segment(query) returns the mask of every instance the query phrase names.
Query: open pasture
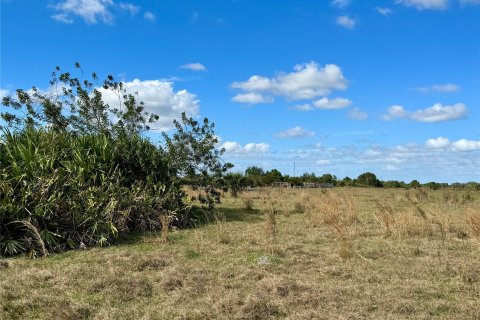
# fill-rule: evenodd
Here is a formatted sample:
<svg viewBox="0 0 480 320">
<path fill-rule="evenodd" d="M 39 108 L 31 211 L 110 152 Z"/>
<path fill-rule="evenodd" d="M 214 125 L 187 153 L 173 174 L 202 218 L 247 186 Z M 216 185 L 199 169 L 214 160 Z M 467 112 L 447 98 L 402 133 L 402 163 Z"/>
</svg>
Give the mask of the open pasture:
<svg viewBox="0 0 480 320">
<path fill-rule="evenodd" d="M 0 319 L 480 319 L 480 193 L 476 191 L 439 190 L 435 191 L 361 188 L 333 188 L 328 190 L 312 189 L 264 189 L 242 193 L 236 198 L 224 194 L 215 215 L 209 217 L 209 222 L 188 230 L 172 230 L 167 234 L 138 234 L 114 246 L 56 254 L 44 259 L 12 258 L 0 260 Z M 189 190 L 189 199 L 196 194 Z"/>
</svg>

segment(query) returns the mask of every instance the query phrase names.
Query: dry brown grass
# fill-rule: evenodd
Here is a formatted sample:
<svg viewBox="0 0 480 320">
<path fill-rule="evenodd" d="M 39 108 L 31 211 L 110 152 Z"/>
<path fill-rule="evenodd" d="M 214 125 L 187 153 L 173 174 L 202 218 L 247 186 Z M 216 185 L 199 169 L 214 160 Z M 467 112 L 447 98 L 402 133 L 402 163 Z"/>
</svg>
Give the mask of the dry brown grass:
<svg viewBox="0 0 480 320">
<path fill-rule="evenodd" d="M 468 208 L 467 211 L 466 217 L 469 228 L 473 236 L 480 240 L 480 210 L 472 208 Z"/>
<path fill-rule="evenodd" d="M 225 197 L 211 223 L 188 230 L 170 230 L 167 243 L 160 234 L 145 234 L 120 245 L 51 255 L 46 259 L 17 258 L 0 260 L 0 319 L 277 319 L 480 319 L 480 247 L 478 237 L 480 194 L 473 194 L 474 200 L 453 205 L 444 201 L 442 191 L 428 191 L 428 201 L 415 204 L 405 198 L 405 190 L 335 188 L 323 193 L 319 190 L 274 190 L 249 192 L 248 197 L 255 200 L 255 210 L 247 210 L 241 200 Z M 271 250 L 272 225 L 275 226 L 275 250 Z M 296 210 L 296 201 L 304 204 L 304 214 Z"/>
<path fill-rule="evenodd" d="M 264 198 L 264 202 L 265 202 L 267 206 L 265 210 L 265 218 L 266 234 L 269 242 L 270 250 L 272 254 L 275 252 L 275 248 L 277 233 L 277 224 L 276 217 L 277 211 L 275 207 L 276 201 L 272 199 L 271 194 L 265 194 Z"/>
</svg>

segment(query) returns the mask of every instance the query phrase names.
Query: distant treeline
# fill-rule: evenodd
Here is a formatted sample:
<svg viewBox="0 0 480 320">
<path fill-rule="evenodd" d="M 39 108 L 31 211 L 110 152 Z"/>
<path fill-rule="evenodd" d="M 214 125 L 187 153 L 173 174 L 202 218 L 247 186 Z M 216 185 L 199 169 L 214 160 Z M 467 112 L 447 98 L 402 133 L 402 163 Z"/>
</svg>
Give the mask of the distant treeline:
<svg viewBox="0 0 480 320">
<path fill-rule="evenodd" d="M 294 186 L 303 186 L 304 183 L 329 184 L 336 186 L 365 187 L 403 188 L 416 188 L 423 187 L 435 190 L 445 188 L 464 188 L 480 190 L 480 183 L 476 182 L 460 183 L 454 183 L 450 184 L 446 183 L 430 182 L 422 184 L 416 180 L 408 182 L 393 180 L 381 181 L 374 173 L 366 172 L 353 179 L 347 176 L 342 179 L 337 178 L 335 175 L 329 173 L 318 176 L 314 173 L 305 173 L 297 177 L 292 177 L 288 175 L 283 175 L 279 170 L 275 169 L 265 171 L 261 168 L 256 166 L 251 166 L 246 169 L 244 173 L 228 173 L 225 178 L 231 189 L 241 189 L 247 187 L 269 186 L 275 182 L 287 182 Z"/>
</svg>

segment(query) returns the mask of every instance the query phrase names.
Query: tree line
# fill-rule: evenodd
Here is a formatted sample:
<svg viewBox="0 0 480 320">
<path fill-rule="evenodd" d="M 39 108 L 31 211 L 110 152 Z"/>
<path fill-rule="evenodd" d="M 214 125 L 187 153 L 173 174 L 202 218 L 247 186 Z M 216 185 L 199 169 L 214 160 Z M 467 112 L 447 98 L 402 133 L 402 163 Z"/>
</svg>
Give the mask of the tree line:
<svg viewBox="0 0 480 320">
<path fill-rule="evenodd" d="M 303 183 L 329 184 L 333 186 L 394 188 L 418 188 L 423 187 L 435 190 L 445 188 L 467 188 L 480 190 L 480 183 L 475 182 L 461 183 L 454 183 L 450 184 L 446 183 L 429 182 L 422 184 L 417 180 L 413 180 L 409 182 L 394 180 L 381 181 L 375 174 L 370 172 L 366 172 L 353 179 L 347 176 L 342 179 L 337 178 L 335 175 L 328 173 L 318 176 L 314 173 L 304 173 L 300 176 L 294 177 L 288 175 L 284 175 L 277 169 L 265 170 L 257 166 L 251 166 L 246 169 L 244 173 L 228 173 L 225 177 L 227 184 L 232 190 L 241 190 L 248 187 L 258 187 L 269 186 L 276 182 L 287 182 L 294 186 L 303 186 Z"/>
</svg>

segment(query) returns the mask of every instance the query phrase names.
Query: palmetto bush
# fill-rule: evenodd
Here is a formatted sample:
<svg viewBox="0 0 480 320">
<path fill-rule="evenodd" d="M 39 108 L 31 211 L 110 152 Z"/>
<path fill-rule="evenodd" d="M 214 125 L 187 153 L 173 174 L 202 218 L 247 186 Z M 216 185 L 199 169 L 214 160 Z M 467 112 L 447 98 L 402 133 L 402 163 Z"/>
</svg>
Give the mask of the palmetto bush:
<svg viewBox="0 0 480 320">
<path fill-rule="evenodd" d="M 86 245 L 106 244 L 120 234 L 135 230 L 157 229 L 161 227 L 159 216 L 164 210 L 178 211 L 181 207 L 181 193 L 169 176 L 165 155 L 162 150 L 156 147 L 149 141 L 138 136 L 114 139 L 103 134 L 89 135 L 79 135 L 69 132 L 57 132 L 50 130 L 29 128 L 15 133 L 5 131 L 0 141 L 0 248 L 2 256 L 27 251 L 38 252 L 44 244 L 49 251 L 77 247 L 82 243 Z M 40 234 L 43 244 L 37 239 L 36 234 Z"/>
<path fill-rule="evenodd" d="M 187 179 L 197 186 L 209 190 L 215 190 L 212 186 L 231 165 L 221 163 L 219 158 L 223 151 L 215 148 L 218 141 L 213 131 L 214 125 L 205 118 L 202 124 L 182 113 L 181 121 L 174 120 L 176 130 L 172 136 L 163 133 L 164 147 L 153 143 L 142 134 L 160 117 L 145 112 L 143 103 L 138 101 L 136 95 L 126 91 L 121 83 L 108 76 L 101 87 L 119 96 L 119 106 L 111 106 L 102 101 L 102 93 L 93 82 L 99 82 L 96 73 L 92 74 L 92 82 L 78 78 L 57 67 L 50 82 L 54 92 L 44 92 L 33 87 L 30 91 L 16 90 L 16 97 L 3 97 L 2 104 L 7 111 L 0 112 L 0 255 L 5 256 L 26 252 L 34 254 L 93 245 L 106 245 L 120 235 L 133 231 L 155 230 L 162 227 L 161 217 L 168 216 L 171 222 L 181 226 L 190 223 L 196 211 L 184 205 L 180 182 Z M 76 68 L 82 70 L 77 62 Z"/>
</svg>

